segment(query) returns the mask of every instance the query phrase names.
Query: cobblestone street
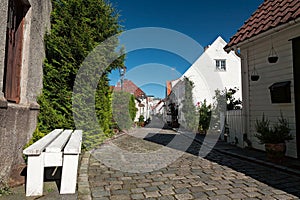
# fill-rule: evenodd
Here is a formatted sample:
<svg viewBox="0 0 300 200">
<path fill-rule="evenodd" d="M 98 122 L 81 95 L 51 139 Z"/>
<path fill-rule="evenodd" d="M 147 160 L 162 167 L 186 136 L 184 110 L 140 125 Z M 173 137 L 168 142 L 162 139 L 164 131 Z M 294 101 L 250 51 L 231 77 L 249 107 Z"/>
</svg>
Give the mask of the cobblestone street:
<svg viewBox="0 0 300 200">
<path fill-rule="evenodd" d="M 118 200 L 127 199 L 181 199 L 179 200 L 191 199 L 299 199 L 300 195 L 300 177 L 282 172 L 278 170 L 236 158 L 228 155 L 222 154 L 217 151 L 213 150 L 204 158 L 198 156 L 200 144 L 183 135 L 179 135 L 179 139 L 186 144 L 192 143 L 190 147 L 184 153 L 180 147 L 176 148 L 164 147 L 178 134 L 171 130 L 164 130 L 152 128 L 139 128 L 128 134 L 125 134 L 104 144 L 98 149 L 90 154 L 85 154 L 83 158 L 81 170 L 87 173 L 87 175 L 80 173 L 78 182 L 79 186 L 78 194 L 80 199 L 114 199 Z"/>
</svg>

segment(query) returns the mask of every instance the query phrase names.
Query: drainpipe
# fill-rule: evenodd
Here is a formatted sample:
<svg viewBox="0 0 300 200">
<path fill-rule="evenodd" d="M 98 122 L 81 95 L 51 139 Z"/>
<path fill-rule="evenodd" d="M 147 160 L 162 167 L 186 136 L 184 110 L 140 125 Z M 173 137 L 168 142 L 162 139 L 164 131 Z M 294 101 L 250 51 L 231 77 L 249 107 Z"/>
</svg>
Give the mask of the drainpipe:
<svg viewBox="0 0 300 200">
<path fill-rule="evenodd" d="M 238 138 L 240 139 L 238 140 L 242 142 L 241 146 L 244 148 L 245 146 L 245 142 L 248 142 L 245 136 L 248 136 L 250 132 L 249 113 L 249 74 L 248 55 L 248 50 L 246 51 L 246 55 L 241 54 L 241 52 L 239 52 L 238 48 L 235 47 L 234 51 L 237 56 L 241 59 L 241 68 L 242 88 L 242 100 L 243 104 L 242 113 L 242 138 Z"/>
</svg>

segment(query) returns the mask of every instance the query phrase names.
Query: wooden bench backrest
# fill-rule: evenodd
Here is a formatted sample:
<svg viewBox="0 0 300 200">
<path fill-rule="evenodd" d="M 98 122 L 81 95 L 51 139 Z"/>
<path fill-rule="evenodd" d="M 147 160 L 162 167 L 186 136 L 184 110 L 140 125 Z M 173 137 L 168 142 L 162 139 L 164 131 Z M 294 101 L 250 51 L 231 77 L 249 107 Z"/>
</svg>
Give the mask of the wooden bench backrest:
<svg viewBox="0 0 300 200">
<path fill-rule="evenodd" d="M 59 134 L 64 130 L 62 129 L 56 129 L 54 130 L 48 134 L 31 145 L 25 149 L 23 150 L 23 154 L 28 155 L 40 155 L 49 144 L 56 138 L 57 138 Z"/>
</svg>

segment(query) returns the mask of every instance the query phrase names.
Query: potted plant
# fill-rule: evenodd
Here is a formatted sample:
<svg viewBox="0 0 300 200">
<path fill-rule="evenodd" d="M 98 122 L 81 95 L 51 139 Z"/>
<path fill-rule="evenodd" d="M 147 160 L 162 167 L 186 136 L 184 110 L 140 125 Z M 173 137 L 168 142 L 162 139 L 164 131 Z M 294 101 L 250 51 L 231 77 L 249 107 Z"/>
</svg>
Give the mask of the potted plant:
<svg viewBox="0 0 300 200">
<path fill-rule="evenodd" d="M 140 127 L 144 127 L 145 123 L 143 114 L 142 116 L 141 114 L 138 120 L 139 125 Z"/>
<path fill-rule="evenodd" d="M 256 120 L 256 122 L 255 126 L 257 134 L 254 135 L 256 136 L 261 144 L 265 144 L 265 149 L 267 154 L 267 158 L 272 161 L 279 162 L 281 162 L 284 157 L 286 150 L 286 144 L 285 142 L 293 139 L 292 135 L 290 134 L 290 130 L 288 120 L 284 118 L 282 114 L 281 113 L 281 117 L 278 119 L 278 123 L 277 123 L 272 127 L 270 127 L 270 122 L 263 114 L 262 120 Z"/>
</svg>

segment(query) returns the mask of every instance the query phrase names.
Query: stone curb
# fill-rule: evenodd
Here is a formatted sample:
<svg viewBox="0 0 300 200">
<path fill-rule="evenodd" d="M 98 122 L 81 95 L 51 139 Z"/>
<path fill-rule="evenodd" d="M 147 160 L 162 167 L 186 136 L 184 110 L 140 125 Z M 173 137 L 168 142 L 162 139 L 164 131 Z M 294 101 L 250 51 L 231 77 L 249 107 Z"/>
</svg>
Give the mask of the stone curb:
<svg viewBox="0 0 300 200">
<path fill-rule="evenodd" d="M 293 169 L 285 166 L 283 166 L 273 163 L 265 161 L 251 157 L 249 157 L 235 153 L 231 152 L 225 150 L 215 149 L 217 151 L 224 154 L 230 155 L 236 157 L 253 162 L 270 167 L 272 167 L 279 170 L 289 173 L 294 174 L 298 176 L 300 176 L 300 170 Z"/>
<path fill-rule="evenodd" d="M 90 188 L 89 180 L 89 176 L 88 172 L 90 156 L 91 156 L 94 150 L 93 148 L 93 150 L 84 152 L 81 157 L 79 173 L 78 178 L 78 199 L 81 200 L 92 200 L 92 196 Z M 127 134 L 126 132 L 122 132 L 118 134 L 113 136 L 114 137 L 109 138 L 102 143 L 101 145 L 109 143 L 113 140 Z"/>
<path fill-rule="evenodd" d="M 88 172 L 89 163 L 90 155 L 91 155 L 89 151 L 85 151 L 87 152 L 84 152 L 81 159 L 81 163 L 79 171 L 78 180 L 78 199 L 81 200 L 92 200 L 91 192 L 89 183 Z"/>
<path fill-rule="evenodd" d="M 288 167 L 279 165 L 274 163 L 269 162 L 258 159 L 257 158 L 249 157 L 235 153 L 225 150 L 223 150 L 215 148 L 214 150 L 219 152 L 225 154 L 235 157 L 245 160 L 253 162 L 266 166 L 274 168 L 288 173 L 294 174 L 298 176 L 300 176 L 300 170 L 293 169 Z M 198 143 L 203 145 L 202 141 L 201 141 L 198 139 L 194 138 L 194 140 L 198 142 Z M 185 135 L 184 136 L 192 139 L 193 138 L 188 135 L 184 134 L 181 135 Z"/>
</svg>

